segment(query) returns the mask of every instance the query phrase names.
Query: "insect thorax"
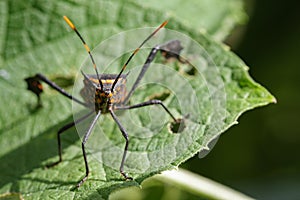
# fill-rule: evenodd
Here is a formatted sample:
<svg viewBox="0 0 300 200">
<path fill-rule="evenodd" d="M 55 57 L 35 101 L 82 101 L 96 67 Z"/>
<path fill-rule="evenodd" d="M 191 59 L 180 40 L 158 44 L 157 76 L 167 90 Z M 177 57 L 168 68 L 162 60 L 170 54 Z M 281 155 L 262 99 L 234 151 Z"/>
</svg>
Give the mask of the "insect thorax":
<svg viewBox="0 0 300 200">
<path fill-rule="evenodd" d="M 109 96 L 104 92 L 106 91 L 110 91 L 113 83 L 118 75 L 112 74 L 100 74 L 100 78 L 103 86 L 102 91 L 99 85 L 99 80 L 98 80 L 96 75 L 86 75 L 83 80 L 84 86 L 81 90 L 80 93 L 85 102 L 90 106 L 88 107 L 94 107 L 96 112 L 101 111 L 101 113 L 107 113 L 109 108 L 115 106 L 113 105 L 118 105 L 122 104 L 126 96 L 126 75 L 121 75 L 118 81 L 115 86 L 111 96 Z"/>
</svg>

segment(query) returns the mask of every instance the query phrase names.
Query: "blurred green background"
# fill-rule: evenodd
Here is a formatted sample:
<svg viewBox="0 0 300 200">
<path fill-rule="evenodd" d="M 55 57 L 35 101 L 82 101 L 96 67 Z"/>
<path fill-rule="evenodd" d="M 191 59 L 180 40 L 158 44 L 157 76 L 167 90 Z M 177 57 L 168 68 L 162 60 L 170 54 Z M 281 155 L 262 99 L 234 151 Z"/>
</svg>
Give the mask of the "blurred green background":
<svg viewBox="0 0 300 200">
<path fill-rule="evenodd" d="M 205 158 L 200 159 L 196 156 L 185 164 L 184 167 L 259 199 L 300 199 L 300 161 L 299 157 L 300 137 L 299 123 L 300 99 L 299 87 L 300 79 L 300 22 L 299 1 L 288 0 L 284 1 L 258 0 L 246 2 L 249 19 L 249 23 L 242 28 L 238 28 L 227 42 L 233 49 L 250 67 L 250 73 L 253 78 L 267 88 L 277 98 L 277 103 L 245 113 L 239 120 L 239 124 L 231 128 L 222 135 L 212 151 Z"/>
</svg>

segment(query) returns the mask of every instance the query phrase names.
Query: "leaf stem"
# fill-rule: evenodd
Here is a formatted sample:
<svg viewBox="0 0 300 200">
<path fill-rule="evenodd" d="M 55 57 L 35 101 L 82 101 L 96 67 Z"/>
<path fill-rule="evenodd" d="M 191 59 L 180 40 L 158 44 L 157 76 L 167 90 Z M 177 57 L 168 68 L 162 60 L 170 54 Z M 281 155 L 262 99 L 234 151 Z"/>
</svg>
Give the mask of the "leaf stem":
<svg viewBox="0 0 300 200">
<path fill-rule="evenodd" d="M 160 181 L 175 185 L 183 189 L 184 190 L 199 196 L 205 196 L 211 199 L 224 199 L 222 200 L 228 199 L 233 200 L 231 199 L 238 200 L 252 200 L 254 199 L 233 189 L 221 184 L 207 178 L 203 177 L 199 175 L 183 169 L 174 170 L 162 172 L 162 174 L 152 177 Z"/>
</svg>

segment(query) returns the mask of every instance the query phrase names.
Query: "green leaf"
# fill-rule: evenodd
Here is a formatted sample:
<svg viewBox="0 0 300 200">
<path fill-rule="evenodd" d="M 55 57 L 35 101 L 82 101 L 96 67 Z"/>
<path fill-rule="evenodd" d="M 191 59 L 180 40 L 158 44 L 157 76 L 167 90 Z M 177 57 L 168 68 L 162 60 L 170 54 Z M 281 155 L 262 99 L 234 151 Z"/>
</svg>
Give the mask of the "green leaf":
<svg viewBox="0 0 300 200">
<path fill-rule="evenodd" d="M 191 75 L 183 74 L 192 87 L 199 101 L 200 123 L 189 120 L 184 134 L 170 134 L 167 127 L 155 135 L 151 141 L 147 138 L 133 137 L 130 144 L 130 151 L 142 152 L 154 156 L 148 160 L 149 167 L 142 173 L 136 173 L 134 166 L 143 166 L 141 160 L 130 160 L 128 169 L 136 181 L 123 181 L 118 171 L 104 163 L 99 163 L 93 156 L 88 155 L 91 170 L 91 174 L 87 182 L 77 190 L 72 190 L 77 181 L 81 179 L 85 172 L 80 143 L 75 129 L 71 129 L 62 135 L 63 155 L 64 161 L 57 166 L 49 169 L 44 168 L 45 164 L 57 160 L 57 148 L 56 133 L 64 125 L 73 120 L 71 102 L 67 99 L 45 86 L 45 92 L 42 96 L 43 108 L 35 109 L 36 97 L 27 90 L 23 79 L 39 72 L 47 75 L 50 79 L 55 80 L 59 77 L 67 77 L 66 80 L 71 80 L 78 73 L 79 67 L 87 55 L 76 35 L 70 31 L 62 19 L 62 15 L 66 15 L 73 19 L 76 25 L 88 43 L 92 47 L 110 36 L 123 30 L 139 27 L 156 26 L 168 17 L 164 12 L 151 8 L 144 8 L 138 4 L 116 1 L 52 1 L 34 2 L 13 0 L 0 2 L 0 31 L 1 35 L 0 46 L 0 87 L 2 94 L 0 112 L 0 176 L 0 194 L 11 193 L 18 193 L 26 199 L 48 199 L 52 198 L 71 199 L 94 199 L 107 198 L 111 192 L 122 187 L 137 186 L 147 177 L 165 170 L 176 167 L 202 149 L 206 149 L 209 142 L 235 123 L 239 115 L 244 111 L 276 101 L 271 94 L 249 77 L 245 64 L 226 47 L 217 43 L 206 34 L 200 34 L 192 27 L 184 25 L 178 18 L 169 17 L 168 28 L 182 32 L 194 39 L 205 49 L 207 56 L 203 57 L 203 61 L 216 67 L 212 71 L 199 69 L 202 74 Z M 104 116 L 101 121 L 104 125 L 106 136 L 118 146 L 123 148 L 124 140 L 113 122 L 108 116 Z M 154 90 L 150 88 L 145 91 L 140 91 L 133 97 L 133 101 L 141 101 L 145 98 L 150 98 Z M 165 102 L 176 114 L 180 114 L 175 99 L 172 95 L 166 98 Z M 137 114 L 137 124 L 145 125 L 148 119 L 141 109 Z M 107 155 L 117 166 L 121 161 L 113 155 Z M 191 48 L 186 56 L 198 56 Z M 215 111 L 211 103 L 221 103 Z M 162 148 L 168 145 L 172 145 L 176 141 L 175 148 Z M 163 158 L 169 155 L 168 160 L 157 159 L 161 154 Z M 216 111 L 221 111 L 226 117 L 218 116 Z M 224 83 L 219 89 L 217 84 L 219 80 Z M 185 65 L 178 64 L 180 70 L 184 70 Z M 169 79 L 171 85 L 178 85 Z M 73 88 L 65 88 L 71 93 Z M 139 54 L 145 59 L 146 54 Z M 149 154 L 155 150 L 157 154 Z M 217 92 L 209 95 L 212 90 Z M 216 101 L 209 101 L 213 97 Z M 209 23 L 214 24 L 212 19 Z M 114 46 L 112 51 L 118 47 Z M 182 98 L 186 97 L 184 92 Z M 150 72 L 148 78 L 152 76 Z"/>
<path fill-rule="evenodd" d="M 247 17 L 243 9 L 243 0 L 229 0 L 225 1 L 219 0 L 194 0 L 186 1 L 182 0 L 164 1 L 157 0 L 147 1 L 139 0 L 135 2 L 137 2 L 147 8 L 148 7 L 157 9 L 168 14 L 168 16 L 171 16 L 180 21 L 185 25 L 194 29 L 194 30 L 203 32 L 204 31 L 211 35 L 215 40 L 221 41 L 225 39 L 230 33 L 233 28 L 238 24 L 243 24 L 247 21 Z"/>
</svg>

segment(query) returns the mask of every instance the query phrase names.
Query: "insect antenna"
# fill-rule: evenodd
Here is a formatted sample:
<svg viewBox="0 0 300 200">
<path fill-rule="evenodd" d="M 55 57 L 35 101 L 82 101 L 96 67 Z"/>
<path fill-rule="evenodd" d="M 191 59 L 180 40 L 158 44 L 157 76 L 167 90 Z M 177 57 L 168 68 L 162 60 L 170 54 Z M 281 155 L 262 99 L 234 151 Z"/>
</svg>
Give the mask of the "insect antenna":
<svg viewBox="0 0 300 200">
<path fill-rule="evenodd" d="M 103 85 L 101 80 L 97 69 L 96 64 L 92 55 L 89 47 L 86 43 L 85 41 L 78 31 L 75 26 L 67 16 L 63 16 L 63 17 L 66 22 L 70 27 L 71 29 L 75 31 L 75 32 L 82 42 L 85 48 L 89 55 L 93 65 L 95 71 L 97 76 L 97 78 L 99 81 L 99 82 L 101 89 L 103 89 Z"/>
<path fill-rule="evenodd" d="M 156 30 L 149 35 L 139 46 L 139 47 L 134 50 L 134 51 L 130 56 L 126 62 L 122 67 L 121 71 L 120 72 L 114 81 L 112 85 L 111 92 L 113 92 L 115 86 L 118 81 L 119 78 L 125 69 L 128 64 L 131 60 L 137 53 L 144 44 L 151 38 L 162 28 L 168 23 L 168 21 L 164 21 L 157 29 L 156 27 Z"/>
</svg>

